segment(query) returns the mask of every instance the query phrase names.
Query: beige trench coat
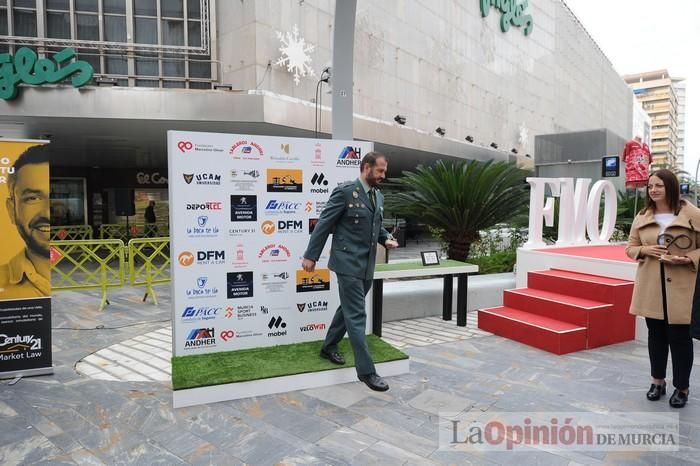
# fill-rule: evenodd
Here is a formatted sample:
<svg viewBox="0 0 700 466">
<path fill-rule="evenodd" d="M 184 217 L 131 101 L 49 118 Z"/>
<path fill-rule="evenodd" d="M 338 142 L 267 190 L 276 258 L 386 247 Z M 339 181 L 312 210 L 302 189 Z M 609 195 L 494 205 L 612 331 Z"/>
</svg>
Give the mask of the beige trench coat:
<svg viewBox="0 0 700 466">
<path fill-rule="evenodd" d="M 667 254 L 689 257 L 693 263 L 685 265 L 664 264 L 665 270 L 668 320 L 670 324 L 690 324 L 691 310 L 695 287 L 696 273 L 700 256 L 700 210 L 683 200 L 677 217 L 664 232 L 674 236 L 682 234 L 688 235 L 693 240 L 689 248 L 682 250 L 672 244 Z M 663 310 L 660 265 L 658 259 L 650 257 L 639 257 L 642 246 L 656 245 L 660 227 L 655 221 L 653 212 L 649 209 L 646 213 L 637 215 L 632 223 L 626 254 L 631 258 L 640 261 L 637 269 L 630 313 L 641 316 L 663 320 Z"/>
</svg>

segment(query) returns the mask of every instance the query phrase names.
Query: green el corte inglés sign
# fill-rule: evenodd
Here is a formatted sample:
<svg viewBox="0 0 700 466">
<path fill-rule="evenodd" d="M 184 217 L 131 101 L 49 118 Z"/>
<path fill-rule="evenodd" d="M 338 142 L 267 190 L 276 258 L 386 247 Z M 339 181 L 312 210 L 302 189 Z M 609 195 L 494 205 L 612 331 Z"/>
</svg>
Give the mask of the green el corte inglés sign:
<svg viewBox="0 0 700 466">
<path fill-rule="evenodd" d="M 508 31 L 511 25 L 518 27 L 523 27 L 523 32 L 525 36 L 529 35 L 533 28 L 533 19 L 531 15 L 527 14 L 523 14 L 528 5 L 528 0 L 480 0 L 481 14 L 483 18 L 488 17 L 491 7 L 497 8 L 502 14 L 500 22 L 501 29 L 504 33 Z"/>
<path fill-rule="evenodd" d="M 52 84 L 58 83 L 72 75 L 71 82 L 74 87 L 81 87 L 92 79 L 94 72 L 93 68 L 88 62 L 80 60 L 71 60 L 76 54 L 72 48 L 66 48 L 55 54 L 52 59 L 48 58 L 39 59 L 36 53 L 31 48 L 23 47 L 17 50 L 14 57 L 7 53 L 0 54 L 0 99 L 11 100 L 17 96 L 18 90 L 18 85 L 22 83 L 31 85 Z"/>
</svg>

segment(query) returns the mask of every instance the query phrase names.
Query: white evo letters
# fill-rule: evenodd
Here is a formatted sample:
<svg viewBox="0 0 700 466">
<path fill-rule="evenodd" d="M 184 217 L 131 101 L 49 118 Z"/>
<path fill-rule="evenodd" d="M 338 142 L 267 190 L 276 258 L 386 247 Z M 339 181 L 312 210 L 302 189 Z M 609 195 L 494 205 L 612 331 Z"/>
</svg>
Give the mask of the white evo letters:
<svg viewBox="0 0 700 466">
<path fill-rule="evenodd" d="M 543 218 L 547 226 L 552 226 L 554 222 L 555 197 L 559 197 L 559 220 L 557 245 L 607 244 L 613 233 L 616 219 L 617 203 L 617 195 L 615 187 L 610 181 L 602 180 L 595 183 L 589 192 L 591 179 L 555 178 L 537 178 L 532 177 L 525 179 L 531 186 L 530 200 L 529 225 L 528 241 L 522 246 L 527 249 L 546 246 L 542 238 Z M 599 229 L 599 210 L 603 193 L 605 197 L 604 213 L 602 229 Z M 545 198 L 545 189 L 549 187 L 552 197 Z"/>
</svg>

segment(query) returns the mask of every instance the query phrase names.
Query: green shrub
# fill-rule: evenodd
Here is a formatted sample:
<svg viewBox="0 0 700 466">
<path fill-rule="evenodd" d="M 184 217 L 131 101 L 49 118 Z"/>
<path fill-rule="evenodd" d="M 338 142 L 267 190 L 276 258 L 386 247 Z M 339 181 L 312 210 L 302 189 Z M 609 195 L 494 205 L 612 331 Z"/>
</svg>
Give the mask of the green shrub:
<svg viewBox="0 0 700 466">
<path fill-rule="evenodd" d="M 479 274 L 504 273 L 513 271 L 517 254 L 515 250 L 507 250 L 496 252 L 488 256 L 477 257 L 468 259 L 468 262 L 479 266 Z"/>
</svg>

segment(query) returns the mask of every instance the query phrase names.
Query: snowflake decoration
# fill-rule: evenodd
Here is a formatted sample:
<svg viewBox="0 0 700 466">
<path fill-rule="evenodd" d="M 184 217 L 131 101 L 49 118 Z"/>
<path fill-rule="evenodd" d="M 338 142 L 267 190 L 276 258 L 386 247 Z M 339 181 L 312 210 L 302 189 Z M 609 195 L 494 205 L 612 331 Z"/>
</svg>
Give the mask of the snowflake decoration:
<svg viewBox="0 0 700 466">
<path fill-rule="evenodd" d="M 528 130 L 524 123 L 523 122 L 520 126 L 519 131 L 519 143 L 523 146 L 527 145 L 528 139 Z"/>
<path fill-rule="evenodd" d="M 314 46 L 306 43 L 303 37 L 299 37 L 297 25 L 295 23 L 292 33 L 288 32 L 284 34 L 276 30 L 276 35 L 281 44 L 279 50 L 282 55 L 275 64 L 279 66 L 286 66 L 287 71 L 294 74 L 294 81 L 297 86 L 300 82 L 300 77 L 311 76 L 315 76 L 315 72 L 311 67 L 311 58 L 309 54 L 314 51 Z"/>
</svg>

